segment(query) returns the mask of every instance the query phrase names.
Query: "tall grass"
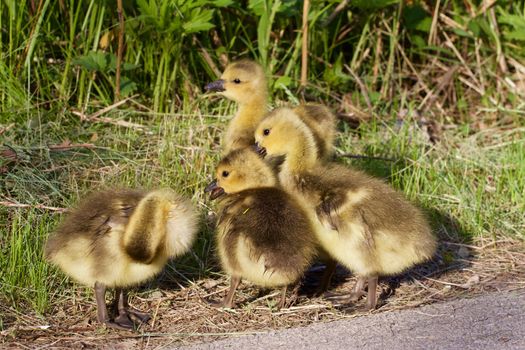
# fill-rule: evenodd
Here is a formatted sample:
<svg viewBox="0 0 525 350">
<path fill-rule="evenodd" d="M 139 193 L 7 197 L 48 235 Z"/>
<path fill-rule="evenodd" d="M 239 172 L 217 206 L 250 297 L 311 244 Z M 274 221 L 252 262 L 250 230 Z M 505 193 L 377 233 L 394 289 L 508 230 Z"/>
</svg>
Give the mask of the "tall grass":
<svg viewBox="0 0 525 350">
<path fill-rule="evenodd" d="M 501 1 L 485 7 L 490 2 L 458 1 L 356 1 L 335 15 L 336 2 L 312 1 L 309 19 L 309 84 L 304 94 L 299 94 L 302 1 L 251 0 L 246 3 L 226 0 L 140 0 L 125 3 L 126 41 L 121 92 L 132 100 L 103 116 L 115 121 L 126 121 L 145 126 L 140 129 L 79 118 L 78 111 L 88 115 L 114 102 L 118 24 L 115 1 L 4 1 L 0 2 L 0 143 L 0 200 L 16 207 L 0 206 L 0 302 L 18 311 L 43 313 L 71 282 L 42 260 L 42 246 L 62 215 L 45 207 L 68 208 L 88 191 L 105 186 L 155 187 L 168 185 L 192 198 L 205 215 L 212 208 L 202 192 L 218 158 L 218 140 L 233 106 L 225 101 L 201 96 L 201 86 L 218 75 L 227 61 L 240 57 L 252 57 L 264 63 L 271 78 L 274 105 L 305 98 L 323 101 L 341 116 L 337 152 L 387 157 L 394 161 L 366 159 L 342 160 L 387 179 L 410 198 L 429 210 L 437 229 L 443 229 L 443 218 L 451 215 L 459 224 L 444 229 L 458 239 L 504 236 L 523 237 L 525 196 L 524 49 L 525 8 L 522 1 Z M 196 278 L 208 274 L 212 247 L 209 229 L 204 228 L 192 255 L 185 257 L 186 273 Z M 75 148 L 59 152 L 49 147 L 68 140 L 76 144 L 91 143 L 95 148 Z M 15 206 L 19 204 L 38 206 L 42 209 Z M 6 326 L 6 316 L 0 315 L 0 324 Z"/>
<path fill-rule="evenodd" d="M 423 2 L 356 1 L 336 15 L 332 15 L 337 2 L 313 2 L 309 18 L 309 78 L 313 85 L 310 93 L 324 97 L 357 91 L 362 92 L 351 101 L 359 107 L 365 106 L 368 98 L 375 110 L 386 106 L 399 89 L 409 90 L 412 98 L 420 101 L 427 95 L 436 93 L 438 100 L 447 93 L 457 102 L 455 107 L 449 107 L 453 118 L 469 119 L 469 103 L 474 100 L 490 108 L 513 98 L 516 89 L 505 78 L 516 79 L 512 74 L 522 69 L 523 45 L 525 38 L 520 34 L 525 26 L 523 2 L 501 1 L 488 7 L 486 2 L 469 2 L 468 8 L 460 1 Z M 125 3 L 126 34 L 125 71 L 121 85 L 125 94 L 140 93 L 141 99 L 151 100 L 153 111 L 174 112 L 199 92 L 202 85 L 221 70 L 224 60 L 244 56 L 256 58 L 279 79 L 277 86 L 294 93 L 300 73 L 299 54 L 301 47 L 301 1 L 250 0 L 247 5 L 229 0 L 139 0 Z M 7 81 L 16 81 L 24 87 L 26 101 L 33 103 L 59 100 L 66 105 L 84 110 L 94 105 L 111 103 L 115 87 L 115 57 L 118 28 L 115 1 L 72 1 L 67 3 L 46 1 L 33 2 L 5 1 L 0 4 L 2 31 L 0 40 Z M 448 85 L 451 91 L 435 91 L 435 84 L 454 65 L 459 68 Z M 433 111 L 435 101 L 428 98 L 421 107 Z M 14 102 L 3 93 L 2 111 Z M 496 87 L 489 84 L 496 76 L 503 77 Z"/>
</svg>

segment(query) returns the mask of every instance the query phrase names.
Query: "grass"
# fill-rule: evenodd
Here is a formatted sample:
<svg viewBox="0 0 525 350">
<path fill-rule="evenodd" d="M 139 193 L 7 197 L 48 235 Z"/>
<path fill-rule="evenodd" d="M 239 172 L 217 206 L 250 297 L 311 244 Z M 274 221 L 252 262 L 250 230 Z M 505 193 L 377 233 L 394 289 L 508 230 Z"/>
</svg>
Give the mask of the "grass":
<svg viewBox="0 0 525 350">
<path fill-rule="evenodd" d="M 226 102 L 202 100 L 200 109 L 190 112 L 171 115 L 144 114 L 128 109 L 110 112 L 109 117 L 126 119 L 146 126 L 143 130 L 80 121 L 72 115 L 63 115 L 60 119 L 69 121 L 69 125 L 35 125 L 34 129 L 10 129 L 5 135 L 5 143 L 19 152 L 21 160 L 7 165 L 8 170 L 4 175 L 2 201 L 62 208 L 70 207 L 85 193 L 99 187 L 116 186 L 151 188 L 163 186 L 170 187 L 191 197 L 205 216 L 214 207 L 205 197 L 203 189 L 212 177 L 214 164 L 218 161 L 218 139 L 226 122 L 225 116 L 233 111 Z M 337 153 L 365 154 L 390 158 L 394 161 L 362 159 L 341 160 L 386 178 L 412 200 L 431 210 L 436 220 L 435 227 L 444 224 L 438 220 L 444 215 L 453 217 L 462 229 L 448 234 L 457 239 L 467 241 L 479 237 L 495 238 L 508 236 L 523 238 L 523 221 L 525 177 L 525 127 L 504 130 L 495 128 L 472 134 L 457 127 L 443 132 L 441 144 L 429 143 L 427 134 L 413 119 L 407 118 L 401 124 L 387 121 L 364 125 L 356 131 L 349 130 L 345 123 L 341 122 Z M 0 207 L 1 213 L 7 220 L 1 229 L 2 254 L 0 260 L 3 301 L 19 310 L 33 310 L 43 314 L 53 295 L 61 296 L 70 285 L 69 281 L 42 260 L 42 248 L 45 240 L 63 214 L 46 209 Z M 200 278 L 209 276 L 212 232 L 204 227 L 193 256 L 189 256 L 190 276 Z M 68 138 L 76 143 L 94 143 L 95 149 L 73 149 L 60 152 L 50 151 L 48 147 Z M 25 146 L 19 146 L 23 139 Z"/>
<path fill-rule="evenodd" d="M 246 8 L 234 2 L 226 8 L 219 2 L 204 1 L 199 11 L 182 6 L 183 1 L 156 0 L 157 8 L 125 4 L 127 43 L 122 91 L 132 99 L 94 119 L 81 119 L 78 113 L 89 116 L 114 102 L 114 73 L 113 54 L 116 50 L 116 7 L 96 1 L 72 2 L 67 9 L 51 1 L 31 2 L 1 1 L 0 66 L 0 301 L 4 308 L 0 315 L 0 331 L 26 322 L 24 314 L 40 318 L 51 316 L 61 304 L 80 305 L 92 296 L 42 260 L 42 248 L 47 237 L 62 217 L 60 209 L 73 206 L 85 193 L 104 186 L 155 188 L 165 185 L 189 196 L 202 212 L 202 230 L 192 252 L 169 267 L 160 278 L 172 287 L 179 283 L 196 287 L 201 279 L 220 277 L 214 267 L 212 236 L 214 231 L 206 223 L 207 214 L 215 208 L 202 193 L 219 158 L 219 140 L 234 106 L 226 101 L 201 95 L 200 86 L 216 77 L 227 60 L 244 55 L 266 61 L 275 105 L 302 100 L 303 96 L 325 102 L 340 116 L 337 152 L 374 156 L 385 159 L 338 159 L 385 179 L 429 212 L 436 232 L 449 241 L 486 244 L 504 239 L 524 240 L 525 182 L 525 97 L 521 89 L 525 80 L 524 53 L 519 30 L 525 21 L 524 10 L 517 2 L 502 2 L 486 9 L 469 1 L 470 10 L 458 1 L 442 1 L 438 17 L 434 17 L 434 3 L 395 4 L 385 8 L 348 8 L 326 23 L 336 4 L 314 3 L 310 14 L 309 85 L 305 91 L 298 92 L 301 35 L 292 28 L 300 28 L 301 5 L 290 1 L 264 1 L 264 6 L 273 11 L 262 17 L 256 1 Z M 181 18 L 180 26 L 169 27 L 170 22 L 175 2 Z"/>
</svg>

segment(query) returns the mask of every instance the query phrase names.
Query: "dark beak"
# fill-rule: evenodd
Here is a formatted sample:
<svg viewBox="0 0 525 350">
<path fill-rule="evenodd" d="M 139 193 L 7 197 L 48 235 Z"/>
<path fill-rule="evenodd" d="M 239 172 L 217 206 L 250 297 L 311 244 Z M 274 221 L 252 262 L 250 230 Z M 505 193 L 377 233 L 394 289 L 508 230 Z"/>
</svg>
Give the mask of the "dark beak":
<svg viewBox="0 0 525 350">
<path fill-rule="evenodd" d="M 260 146 L 258 142 L 256 142 L 252 147 L 253 150 L 257 153 L 258 153 L 261 158 L 265 158 L 267 154 L 267 153 L 265 148 Z"/>
<path fill-rule="evenodd" d="M 213 180 L 205 189 L 204 191 L 207 192 L 211 192 L 210 195 L 210 199 L 213 200 L 221 196 L 225 193 L 223 188 L 218 186 L 217 184 L 217 180 Z"/>
<path fill-rule="evenodd" d="M 205 90 L 209 92 L 220 92 L 225 91 L 224 84 L 225 81 L 222 79 L 220 79 L 209 83 L 205 86 Z"/>
</svg>

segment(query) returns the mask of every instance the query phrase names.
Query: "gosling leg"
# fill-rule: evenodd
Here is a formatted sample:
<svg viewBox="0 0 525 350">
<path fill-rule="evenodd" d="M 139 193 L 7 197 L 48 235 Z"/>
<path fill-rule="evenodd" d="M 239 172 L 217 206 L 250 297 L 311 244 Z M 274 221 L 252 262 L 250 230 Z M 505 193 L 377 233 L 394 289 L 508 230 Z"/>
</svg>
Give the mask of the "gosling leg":
<svg viewBox="0 0 525 350">
<path fill-rule="evenodd" d="M 119 288 L 116 292 L 116 297 L 118 300 L 118 308 L 119 316 L 124 313 L 138 320 L 142 323 L 146 323 L 151 317 L 148 313 L 144 313 L 129 306 L 128 299 L 127 291 Z"/>
<path fill-rule="evenodd" d="M 292 291 L 291 297 L 289 301 L 288 306 L 290 306 L 294 305 L 297 300 L 299 295 L 299 291 L 301 286 L 301 281 L 299 280 L 295 285 Z"/>
<path fill-rule="evenodd" d="M 227 308 L 233 308 L 234 304 L 233 301 L 234 295 L 241 281 L 241 278 L 236 276 L 231 276 L 230 287 L 228 294 L 225 297 L 220 305 L 221 306 Z"/>
<path fill-rule="evenodd" d="M 283 286 L 281 290 L 281 296 L 279 304 L 277 305 L 277 309 L 279 310 L 285 307 L 286 301 L 287 286 Z"/>
<path fill-rule="evenodd" d="M 368 278 L 368 285 L 367 306 L 369 310 L 372 310 L 376 308 L 377 302 L 376 291 L 377 287 L 378 277 L 376 276 Z"/>
<path fill-rule="evenodd" d="M 105 299 L 106 286 L 102 283 L 96 282 L 94 287 L 95 291 L 95 295 L 97 304 L 97 318 L 99 322 L 104 324 L 108 327 L 123 330 L 128 330 L 132 329 L 132 324 L 129 326 L 119 324 L 110 320 L 107 310 Z"/>
<path fill-rule="evenodd" d="M 115 323 L 120 325 L 126 328 L 133 328 L 133 323 L 128 314 L 127 307 L 127 301 L 125 300 L 126 296 L 122 289 L 115 289 L 115 300 L 117 308 L 118 316 L 114 319 Z"/>
<path fill-rule="evenodd" d="M 359 276 L 356 283 L 353 289 L 351 294 L 350 292 L 350 300 L 353 301 L 357 301 L 360 297 L 365 295 L 364 288 L 366 280 L 367 280 L 366 277 Z"/>
<path fill-rule="evenodd" d="M 326 291 L 329 287 L 333 276 L 337 266 L 337 262 L 334 260 L 330 259 L 326 264 L 326 266 L 322 276 L 321 281 L 317 289 L 316 294 L 316 295 L 320 295 Z"/>
<path fill-rule="evenodd" d="M 366 277 L 359 276 L 356 283 L 353 288 L 351 293 L 343 294 L 339 295 L 335 294 L 329 294 L 325 297 L 330 301 L 342 303 L 349 303 L 353 301 L 357 301 L 359 298 L 365 294 L 364 290 L 364 286 L 366 281 Z"/>
</svg>

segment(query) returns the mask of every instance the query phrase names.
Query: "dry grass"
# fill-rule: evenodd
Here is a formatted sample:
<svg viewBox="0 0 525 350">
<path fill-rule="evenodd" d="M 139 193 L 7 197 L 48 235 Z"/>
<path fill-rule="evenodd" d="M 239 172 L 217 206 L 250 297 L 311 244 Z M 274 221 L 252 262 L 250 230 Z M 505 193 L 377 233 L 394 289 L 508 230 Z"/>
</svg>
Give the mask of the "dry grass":
<svg viewBox="0 0 525 350">
<path fill-rule="evenodd" d="M 365 300 L 361 300 L 356 304 L 338 308 L 319 297 L 312 297 L 310 293 L 323 268 L 313 268 L 306 277 L 297 302 L 292 306 L 278 311 L 274 309 L 274 298 L 278 297 L 278 291 L 262 291 L 247 283 L 243 283 L 236 296 L 237 308 L 233 310 L 217 309 L 209 305 L 205 300 L 222 298 L 228 286 L 228 279 L 223 276 L 213 279 L 199 280 L 177 288 L 171 288 L 160 285 L 158 289 L 136 293 L 130 302 L 133 306 L 142 310 L 150 310 L 153 316 L 149 324 L 140 326 L 137 332 L 129 332 L 106 329 L 96 322 L 96 306 L 92 297 L 86 298 L 83 289 L 77 289 L 73 295 L 54 305 L 46 317 L 18 313 L 6 306 L 1 306 L 3 313 L 11 315 L 5 324 L 6 330 L 1 333 L 3 348 L 97 348 L 101 347 L 153 349 L 199 342 L 206 342 L 222 338 L 266 331 L 307 325 L 316 322 L 324 322 L 367 315 L 362 309 Z M 525 287 L 525 255 L 522 241 L 506 238 L 497 241 L 481 239 L 470 245 L 443 241 L 436 259 L 397 278 L 385 278 L 380 281 L 381 294 L 379 307 L 371 314 L 416 307 L 422 305 L 495 291 L 515 290 Z M 348 290 L 355 281 L 345 270 L 339 268 L 332 285 L 336 291 Z"/>
</svg>

